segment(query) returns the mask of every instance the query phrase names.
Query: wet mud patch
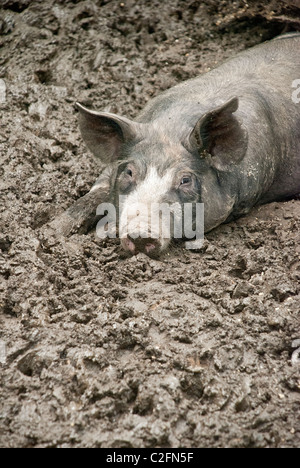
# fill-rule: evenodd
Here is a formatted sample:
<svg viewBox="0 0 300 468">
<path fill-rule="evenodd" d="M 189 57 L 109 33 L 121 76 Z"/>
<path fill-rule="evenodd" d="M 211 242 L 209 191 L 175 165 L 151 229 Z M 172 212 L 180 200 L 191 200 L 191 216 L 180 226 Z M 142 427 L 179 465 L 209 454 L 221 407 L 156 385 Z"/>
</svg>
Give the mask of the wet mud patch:
<svg viewBox="0 0 300 468">
<path fill-rule="evenodd" d="M 285 31 L 299 28 L 299 9 L 296 2 L 274 2 L 273 10 L 259 2 L 240 3 L 208 1 L 143 2 L 93 1 L 19 1 L 3 0 L 0 12 L 0 78 L 6 84 L 0 95 L 0 189 L 0 446 L 9 447 L 298 447 L 300 442 L 299 410 L 300 394 L 299 354 L 300 278 L 300 201 L 296 200 L 259 207 L 237 221 L 220 227 L 209 234 L 200 252 L 186 251 L 181 244 L 174 245 L 162 259 L 154 260 L 142 255 L 124 259 L 117 241 L 98 241 L 93 231 L 85 235 L 75 234 L 63 241 L 49 238 L 47 242 L 40 234 L 41 227 L 87 192 L 98 175 L 99 165 L 86 150 L 79 134 L 74 103 L 78 100 L 99 109 L 134 117 L 150 98 L 176 83 L 204 72 L 237 52 Z"/>
</svg>

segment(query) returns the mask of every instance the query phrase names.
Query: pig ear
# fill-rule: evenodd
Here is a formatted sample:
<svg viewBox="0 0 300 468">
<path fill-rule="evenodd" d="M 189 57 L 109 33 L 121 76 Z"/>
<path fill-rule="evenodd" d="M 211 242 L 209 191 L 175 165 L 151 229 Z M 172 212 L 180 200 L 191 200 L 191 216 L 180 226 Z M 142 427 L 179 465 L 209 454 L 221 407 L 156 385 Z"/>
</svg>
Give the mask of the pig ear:
<svg viewBox="0 0 300 468">
<path fill-rule="evenodd" d="M 103 163 L 111 163 L 121 158 L 121 145 L 125 142 L 136 138 L 138 124 L 124 117 L 121 117 L 111 113 L 91 111 L 80 104 L 76 102 L 76 106 L 79 111 L 79 124 L 82 136 L 87 146 L 95 156 L 101 159 Z"/>
<path fill-rule="evenodd" d="M 239 163 L 244 157 L 247 149 L 248 141 L 248 136 L 246 130 L 236 116 L 232 115 L 237 111 L 239 104 L 239 99 L 235 97 L 225 104 L 207 113 L 200 118 L 190 136 L 190 142 L 193 147 L 197 147 L 202 157 L 211 156 L 211 163 L 219 170 L 225 169 L 229 165 Z"/>
</svg>

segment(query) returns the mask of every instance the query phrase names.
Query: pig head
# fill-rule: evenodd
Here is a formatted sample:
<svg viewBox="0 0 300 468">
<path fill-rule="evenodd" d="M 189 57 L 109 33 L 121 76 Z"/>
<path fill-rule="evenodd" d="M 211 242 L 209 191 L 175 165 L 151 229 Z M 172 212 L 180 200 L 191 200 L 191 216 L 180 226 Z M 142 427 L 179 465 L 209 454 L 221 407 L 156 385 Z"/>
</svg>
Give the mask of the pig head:
<svg viewBox="0 0 300 468">
<path fill-rule="evenodd" d="M 168 247 L 172 234 L 159 223 L 156 228 L 151 227 L 149 214 L 152 208 L 162 204 L 168 204 L 173 206 L 170 227 L 181 222 L 184 203 L 204 203 L 204 232 L 209 231 L 229 218 L 235 204 L 237 189 L 237 168 L 247 152 L 248 140 L 247 132 L 240 117 L 236 115 L 239 105 L 239 99 L 234 96 L 215 107 L 203 109 L 198 105 L 188 111 L 177 109 L 166 118 L 140 122 L 109 113 L 92 111 L 79 104 L 80 128 L 84 141 L 93 154 L 112 169 L 108 189 L 113 195 L 113 201 L 117 206 L 121 195 L 124 202 L 119 206 L 120 212 L 119 234 L 123 248 L 132 254 L 143 252 L 149 255 L 157 255 Z M 92 190 L 101 182 L 97 181 Z M 144 211 L 145 206 L 150 209 Z"/>
</svg>

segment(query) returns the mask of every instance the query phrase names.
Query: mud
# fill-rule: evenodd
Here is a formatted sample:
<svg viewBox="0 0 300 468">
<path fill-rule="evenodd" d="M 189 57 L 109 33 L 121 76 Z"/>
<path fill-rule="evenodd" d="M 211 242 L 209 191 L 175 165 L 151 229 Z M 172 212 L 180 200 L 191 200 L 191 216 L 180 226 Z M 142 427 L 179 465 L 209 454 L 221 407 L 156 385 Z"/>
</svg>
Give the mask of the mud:
<svg viewBox="0 0 300 468">
<path fill-rule="evenodd" d="M 297 447 L 300 443 L 300 374 L 299 370 L 300 308 L 300 203 L 297 199 L 256 208 L 246 217 L 209 233 L 201 252 L 187 251 L 179 242 L 161 260 L 153 260 L 141 254 L 132 258 L 124 258 L 117 241 L 100 241 L 92 231 L 85 235 L 76 234 L 62 242 L 43 238 L 41 227 L 88 191 L 97 177 L 99 165 L 87 151 L 79 135 L 75 105 L 76 100 L 99 109 L 134 117 L 150 98 L 176 83 L 204 72 L 237 52 L 287 31 L 300 28 L 298 1 L 270 2 L 191 1 L 106 1 L 2 0 L 0 12 L 0 158 L 1 217 L 0 226 L 0 447 Z"/>
</svg>

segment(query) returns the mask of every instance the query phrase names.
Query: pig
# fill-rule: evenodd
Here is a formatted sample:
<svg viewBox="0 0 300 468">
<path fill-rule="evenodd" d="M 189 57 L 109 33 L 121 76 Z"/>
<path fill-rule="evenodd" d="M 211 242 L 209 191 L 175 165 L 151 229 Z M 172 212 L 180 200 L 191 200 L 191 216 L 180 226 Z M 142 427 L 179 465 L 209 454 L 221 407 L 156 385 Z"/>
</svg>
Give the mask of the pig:
<svg viewBox="0 0 300 468">
<path fill-rule="evenodd" d="M 122 247 L 130 254 L 144 253 L 155 256 L 166 250 L 171 240 L 160 228 L 154 237 L 150 231 L 149 212 L 144 215 L 138 209 L 139 202 L 146 206 L 164 203 L 181 207 L 187 203 L 202 203 L 204 207 L 204 231 L 209 232 L 222 223 L 231 221 L 247 213 L 255 205 L 290 198 L 300 193 L 300 103 L 293 99 L 293 84 L 300 81 L 300 32 L 279 37 L 244 51 L 207 73 L 179 84 L 162 93 L 150 101 L 135 120 L 110 113 L 90 110 L 78 103 L 80 130 L 87 147 L 108 167 L 96 182 L 91 191 L 106 183 L 112 201 L 117 204 L 119 195 L 126 196 L 121 208 L 119 229 Z M 137 210 L 131 214 L 132 228 L 122 224 L 122 220 L 131 208 L 136 206 Z M 134 227 L 138 218 L 143 233 L 137 236 Z M 174 209 L 171 218 L 182 217 L 183 211 Z"/>
</svg>

